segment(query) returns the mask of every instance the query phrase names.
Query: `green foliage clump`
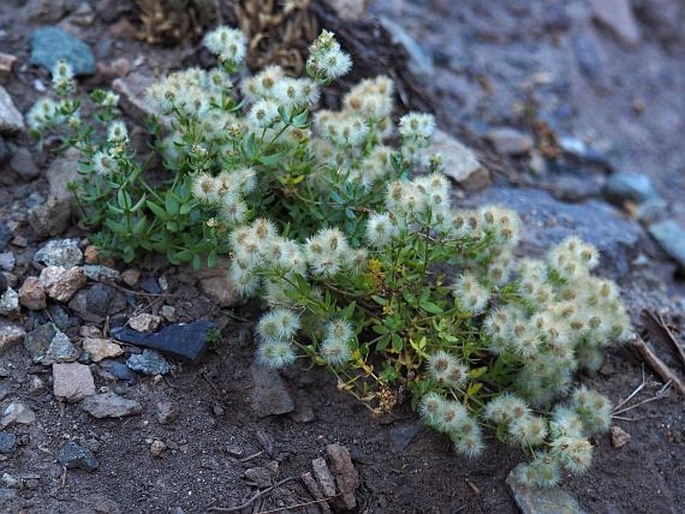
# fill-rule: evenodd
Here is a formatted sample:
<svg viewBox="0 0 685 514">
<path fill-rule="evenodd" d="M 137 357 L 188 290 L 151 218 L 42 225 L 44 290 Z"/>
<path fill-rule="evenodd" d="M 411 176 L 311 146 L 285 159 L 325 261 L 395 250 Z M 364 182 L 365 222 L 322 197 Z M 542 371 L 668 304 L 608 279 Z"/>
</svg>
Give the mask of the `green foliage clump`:
<svg viewBox="0 0 685 514">
<path fill-rule="evenodd" d="M 393 83 L 385 76 L 364 80 L 342 98 L 340 111 L 316 110 L 320 89 L 350 70 L 351 59 L 326 30 L 313 44 L 305 78 L 292 78 L 276 65 L 234 84 L 245 55 L 245 38 L 237 30 L 221 27 L 205 36 L 205 45 L 219 58 L 217 67 L 208 71 L 194 68 L 175 73 L 150 87 L 149 96 L 160 112 L 153 131 L 156 143 L 151 157 L 141 164 L 130 148 L 126 126 L 115 118 L 116 97 L 109 92 L 94 92 L 96 120 L 108 124 L 107 131 L 81 120 L 69 73 L 55 72 L 58 101 L 40 100 L 29 118 L 34 130 L 47 130 L 60 123 L 72 132 L 67 140 L 83 152 L 83 181 L 75 191 L 90 221 L 102 227 L 96 243 L 129 261 L 144 252 L 164 252 L 172 263 L 216 258 L 219 253 L 231 253 L 230 275 L 240 295 L 261 298 L 267 310 L 257 324 L 257 361 L 278 369 L 303 358 L 331 369 L 341 386 L 379 413 L 390 410 L 407 392 L 425 423 L 448 436 L 459 453 L 473 458 L 484 450 L 486 434 L 524 449 L 533 459 L 517 469 L 517 476 L 528 485 L 553 485 L 564 471 L 583 473 L 591 463 L 591 435 L 609 428 L 612 409 L 608 399 L 573 382 L 577 371 L 599 369 L 607 345 L 630 337 L 630 320 L 614 283 L 591 274 L 600 263 L 597 249 L 573 236 L 563 241 L 541 259 L 514 257 L 522 222 L 514 211 L 495 206 L 454 211 L 439 157 L 425 155 L 436 125 L 431 115 L 411 112 L 393 125 Z M 151 168 L 158 157 L 164 163 L 161 175 Z"/>
</svg>

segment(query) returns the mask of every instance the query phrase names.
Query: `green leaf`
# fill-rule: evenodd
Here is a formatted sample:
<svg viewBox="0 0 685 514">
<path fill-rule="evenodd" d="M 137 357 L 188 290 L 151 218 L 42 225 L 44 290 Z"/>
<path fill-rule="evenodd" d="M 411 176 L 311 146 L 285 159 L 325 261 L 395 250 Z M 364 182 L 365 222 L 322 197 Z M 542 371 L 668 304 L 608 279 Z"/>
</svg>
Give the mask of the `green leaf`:
<svg viewBox="0 0 685 514">
<path fill-rule="evenodd" d="M 403 342 L 401 338 L 398 334 L 394 333 L 393 333 L 391 337 L 392 339 L 392 346 L 395 351 L 400 352 L 403 348 Z"/>
<path fill-rule="evenodd" d="M 207 263 L 208 267 L 213 268 L 217 267 L 218 261 L 218 257 L 217 252 L 213 250 L 209 252 L 207 259 Z"/>
<path fill-rule="evenodd" d="M 166 211 L 162 207 L 155 203 L 151 201 L 147 201 L 146 204 L 147 206 L 160 220 L 165 221 L 169 219 L 169 216 Z"/>
<path fill-rule="evenodd" d="M 176 216 L 179 212 L 179 204 L 174 194 L 170 190 L 165 197 L 165 206 L 166 212 L 171 216 Z"/>
<path fill-rule="evenodd" d="M 444 309 L 442 308 L 438 305 L 434 303 L 427 300 L 420 302 L 420 307 L 424 310 L 432 314 L 440 314 L 444 313 Z"/>
</svg>

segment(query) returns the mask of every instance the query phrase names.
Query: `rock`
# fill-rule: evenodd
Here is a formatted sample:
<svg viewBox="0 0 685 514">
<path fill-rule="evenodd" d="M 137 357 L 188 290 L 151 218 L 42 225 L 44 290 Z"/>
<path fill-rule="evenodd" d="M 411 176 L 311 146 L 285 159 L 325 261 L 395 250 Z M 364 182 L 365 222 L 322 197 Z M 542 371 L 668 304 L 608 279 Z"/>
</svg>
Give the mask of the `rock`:
<svg viewBox="0 0 685 514">
<path fill-rule="evenodd" d="M 108 24 L 113 22 L 120 16 L 131 9 L 131 5 L 127 2 L 121 2 L 117 0 L 97 0 L 94 4 L 95 10 L 104 22 Z"/>
<path fill-rule="evenodd" d="M 87 280 L 85 274 L 81 268 L 75 267 L 67 269 L 62 267 L 48 266 L 42 270 L 40 277 L 40 282 L 49 297 L 61 302 L 66 302 L 70 300 L 78 290 L 84 286 Z"/>
<path fill-rule="evenodd" d="M 592 8 L 592 14 L 596 21 L 610 29 L 626 43 L 630 45 L 635 45 L 640 42 L 641 36 L 639 28 L 634 16 L 631 5 L 629 0 L 590 0 L 590 4 Z"/>
<path fill-rule="evenodd" d="M 116 361 L 102 361 L 100 364 L 102 368 L 112 375 L 115 378 L 129 382 L 134 382 L 138 376 L 131 369 L 127 367 L 124 363 Z"/>
<path fill-rule="evenodd" d="M 160 315 L 166 320 L 173 323 L 177 320 L 176 311 L 175 307 L 168 305 L 163 305 L 160 309 Z"/>
<path fill-rule="evenodd" d="M 153 456 L 160 458 L 163 457 L 164 452 L 166 451 L 168 447 L 167 444 L 160 440 L 156 439 L 152 441 L 150 446 L 150 450 Z"/>
<path fill-rule="evenodd" d="M 633 5 L 637 15 L 640 19 L 648 28 L 648 33 L 656 35 L 662 42 L 667 44 L 682 41 L 685 36 L 685 32 L 682 21 L 682 4 L 668 0 L 634 0 Z"/>
<path fill-rule="evenodd" d="M 203 278 L 198 281 L 198 287 L 205 295 L 214 300 L 215 300 L 220 307 L 226 308 L 234 306 L 237 302 L 237 298 L 232 282 L 229 288 L 222 279 L 207 278 Z M 223 275 L 225 271 L 221 270 L 217 270 L 219 275 Z"/>
<path fill-rule="evenodd" d="M 610 169 L 611 166 L 605 153 L 598 149 L 587 144 L 583 141 L 573 136 L 559 136 L 558 139 L 559 148 L 563 151 L 565 156 L 580 162 L 599 166 Z"/>
<path fill-rule="evenodd" d="M 585 31 L 581 31 L 573 38 L 573 46 L 574 54 L 580 70 L 582 74 L 601 90 L 609 90 L 611 86 L 606 70 L 606 58 L 599 44 L 591 34 Z"/>
<path fill-rule="evenodd" d="M 34 260 L 49 266 L 53 266 L 66 268 L 70 268 L 78 266 L 83 262 L 83 254 L 79 246 L 77 239 L 56 239 L 50 241 L 38 250 L 34 256 Z"/>
<path fill-rule="evenodd" d="M 79 352 L 70 341 L 67 335 L 60 331 L 58 331 L 53 337 L 47 350 L 40 362 L 44 365 L 49 365 L 57 363 L 73 362 L 77 360 L 79 356 Z"/>
<path fill-rule="evenodd" d="M 133 269 L 128 269 L 121 273 L 121 279 L 127 286 L 132 287 L 136 285 L 140 279 L 141 273 L 140 271 Z"/>
<path fill-rule="evenodd" d="M 93 281 L 100 282 L 117 282 L 120 278 L 120 273 L 116 270 L 106 266 L 97 264 L 85 264 L 82 268 L 87 278 Z"/>
<path fill-rule="evenodd" d="M 348 21 L 358 21 L 363 17 L 370 2 L 370 0 L 324 0 L 337 14 L 342 19 Z"/>
<path fill-rule="evenodd" d="M 423 80 L 432 78 L 434 74 L 434 64 L 431 56 L 402 26 L 390 19 L 384 16 L 380 16 L 378 20 L 380 24 L 388 33 L 393 43 L 405 49 L 408 57 L 408 67 L 411 73 L 417 78 Z"/>
<path fill-rule="evenodd" d="M 152 332 L 156 331 L 162 321 L 160 316 L 153 315 L 148 313 L 142 313 L 134 317 L 129 320 L 129 326 L 134 330 L 141 332 Z"/>
<path fill-rule="evenodd" d="M 31 356 L 34 363 L 40 362 L 45 355 L 53 339 L 58 332 L 60 332 L 56 326 L 50 322 L 39 326 L 27 334 L 24 339 L 24 346 Z"/>
<path fill-rule="evenodd" d="M 5 386 L 1 384 L 0 385 L 0 401 L 4 400 L 9 394 L 9 389 Z"/>
<path fill-rule="evenodd" d="M 58 462 L 68 469 L 73 469 L 78 468 L 90 472 L 95 471 L 98 467 L 98 463 L 93 454 L 90 450 L 81 446 L 74 441 L 70 441 L 65 443 L 56 455 Z"/>
<path fill-rule="evenodd" d="M 312 474 L 308 472 L 301 475 L 302 482 L 304 483 L 313 498 L 317 501 L 317 505 L 322 513 L 323 514 L 329 514 L 331 511 L 329 506 L 325 499 L 327 499 L 317 481 L 313 478 Z"/>
<path fill-rule="evenodd" d="M 423 431 L 425 425 L 418 423 L 405 424 L 407 425 L 394 426 L 390 429 L 389 434 L 392 450 L 399 453 L 405 450 L 419 434 Z"/>
<path fill-rule="evenodd" d="M 160 424 L 168 424 L 172 422 L 177 418 L 179 414 L 179 410 L 178 406 L 175 402 L 171 401 L 161 401 L 156 404 L 156 418 Z"/>
<path fill-rule="evenodd" d="M 552 183 L 550 184 L 554 197 L 565 202 L 581 202 L 596 197 L 600 197 L 604 188 L 604 176 L 595 174 L 587 176 L 588 175 L 566 174 L 556 175 Z"/>
<path fill-rule="evenodd" d="M 46 171 L 46 177 L 49 183 L 49 197 L 60 201 L 66 201 L 70 203 L 74 200 L 74 196 L 67 186 L 72 182 L 76 182 L 80 180 L 80 176 L 78 173 L 78 167 L 81 154 L 76 150 L 70 147 L 65 153 L 63 157 L 55 159 Z"/>
<path fill-rule="evenodd" d="M 74 12 L 67 18 L 66 22 L 80 27 L 86 27 L 92 25 L 94 21 L 95 17 L 95 13 L 89 2 L 82 2 Z"/>
<path fill-rule="evenodd" d="M 120 104 L 123 110 L 143 126 L 148 116 L 159 114 L 156 110 L 150 103 L 147 96 L 147 90 L 155 81 L 153 78 L 136 72 L 132 72 L 127 77 L 115 79 L 112 83 L 112 89 L 120 95 Z"/>
<path fill-rule="evenodd" d="M 11 346 L 24 338 L 26 334 L 25 330 L 19 325 L 0 318 L 0 355 Z"/>
<path fill-rule="evenodd" d="M 26 129 L 22 115 L 16 107 L 11 97 L 4 87 L 0 86 L 0 133 L 4 134 L 11 133 L 22 132 Z"/>
<path fill-rule="evenodd" d="M 55 23 L 62 19 L 66 11 L 65 0 L 32 0 L 27 4 L 28 16 L 30 20 L 42 23 Z"/>
<path fill-rule="evenodd" d="M 12 252 L 2 252 L 0 255 L 0 270 L 8 271 L 12 271 L 16 262 L 16 258 Z M 3 238 L 2 231 L 3 233 L 2 225 L 0 225 L 0 248 L 3 247 Z M 6 245 L 9 240 L 5 241 L 5 246 Z"/>
<path fill-rule="evenodd" d="M 473 191 L 485 188 L 490 184 L 490 175 L 488 170 L 480 164 L 474 152 L 456 139 L 442 130 L 437 130 L 434 135 L 431 146 L 426 149 L 424 153 L 426 160 L 437 153 L 441 154 L 444 168 L 444 174 L 451 178 L 467 191 Z"/>
<path fill-rule="evenodd" d="M 272 485 L 272 472 L 268 468 L 264 467 L 256 467 L 248 469 L 244 473 L 244 477 L 253 483 L 255 487 L 262 489 L 268 487 Z"/>
<path fill-rule="evenodd" d="M 93 362 L 99 362 L 104 359 L 117 357 L 124 353 L 123 348 L 107 339 L 97 338 L 84 338 L 82 345 L 83 350 L 89 353 L 90 357 Z"/>
<path fill-rule="evenodd" d="M 642 203 L 649 201 L 660 200 L 661 197 L 654 187 L 649 176 L 642 174 L 635 174 L 624 172 L 618 172 L 611 175 L 606 183 L 605 194 L 608 199 L 620 205 L 627 201 Z"/>
<path fill-rule="evenodd" d="M 575 514 L 585 514 L 577 500 L 561 489 L 557 487 L 541 488 L 532 489 L 521 484 L 517 481 L 513 470 L 509 475 L 506 482 L 510 488 L 514 497 L 516 503 L 522 514 L 550 514 L 554 513 Z"/>
<path fill-rule="evenodd" d="M 14 449 L 16 442 L 16 436 L 10 432 L 0 431 L 0 454 L 7 455 L 12 453 Z"/>
<path fill-rule="evenodd" d="M 41 172 L 34 162 L 30 152 L 27 148 L 21 147 L 14 154 L 10 160 L 9 164 L 13 171 L 14 171 L 24 180 L 29 181 L 39 176 Z M 2 121 L 0 117 L 0 124 Z"/>
<path fill-rule="evenodd" d="M 142 411 L 142 407 L 140 403 L 134 400 L 130 400 L 110 392 L 87 397 L 82 403 L 82 408 L 91 415 L 97 418 L 103 418 L 107 417 L 116 418 L 140 414 Z"/>
<path fill-rule="evenodd" d="M 253 364 L 250 368 L 253 384 L 250 394 L 252 408 L 258 417 L 266 417 L 272 415 L 286 414 L 293 411 L 295 407 L 294 400 L 287 389 L 283 380 L 277 371 L 272 369 L 259 366 Z"/>
<path fill-rule="evenodd" d="M 37 396 L 43 393 L 46 389 L 44 381 L 36 375 L 31 375 L 28 390 L 29 394 L 33 396 Z"/>
<path fill-rule="evenodd" d="M 210 320 L 199 320 L 186 324 L 171 325 L 155 333 L 141 333 L 126 327 L 117 327 L 112 330 L 112 335 L 120 341 L 139 346 L 154 349 L 171 356 L 193 361 L 197 360 L 204 351 L 207 345 L 206 335 L 208 331 L 215 327 Z"/>
<path fill-rule="evenodd" d="M 130 369 L 143 373 L 150 376 L 163 375 L 167 373 L 171 370 L 171 367 L 161 354 L 156 351 L 148 349 L 144 349 L 142 354 L 133 354 L 127 359 L 126 364 Z"/>
<path fill-rule="evenodd" d="M 610 428 L 611 443 L 614 448 L 618 449 L 624 446 L 630 442 L 631 438 L 630 434 L 629 434 L 621 428 L 615 425 Z"/>
<path fill-rule="evenodd" d="M 329 469 L 327 464 L 324 458 L 319 458 L 312 460 L 312 467 L 314 475 L 324 494 L 328 498 L 332 498 L 336 496 L 335 480 Z"/>
<path fill-rule="evenodd" d="M 59 400 L 70 402 L 76 402 L 90 396 L 94 395 L 96 391 L 93 377 L 89 367 L 86 365 L 78 363 L 55 363 L 52 368 L 53 376 L 53 394 Z"/>
<path fill-rule="evenodd" d="M 0 419 L 0 430 L 16 424 L 21 424 L 28 425 L 33 424 L 36 420 L 36 415 L 30 408 L 20 401 L 14 401 L 5 408 Z"/>
<path fill-rule="evenodd" d="M 349 450 L 338 444 L 332 444 L 327 446 L 326 450 L 330 467 L 336 481 L 336 487 L 338 494 L 334 503 L 341 510 L 353 510 L 357 505 L 355 491 L 360 484 L 359 475 L 352 462 Z"/>
<path fill-rule="evenodd" d="M 97 70 L 94 57 L 88 45 L 62 30 L 55 27 L 43 27 L 35 30 L 31 37 L 31 52 L 30 63 L 43 66 L 51 71 L 59 60 L 64 59 L 71 65 L 75 76 L 93 75 Z"/>
<path fill-rule="evenodd" d="M 13 70 L 14 63 L 16 62 L 17 58 L 16 56 L 11 54 L 0 52 L 0 82 L 4 83 L 11 74 Z"/>
<path fill-rule="evenodd" d="M 531 136 L 513 128 L 507 127 L 492 128 L 487 132 L 485 137 L 494 147 L 498 153 L 511 156 L 518 156 L 526 154 L 532 151 L 534 147 L 534 141 Z"/>
<path fill-rule="evenodd" d="M 19 297 L 17 292 L 13 289 L 8 287 L 0 296 L 0 316 L 8 316 L 13 315 L 19 312 Z"/>
<path fill-rule="evenodd" d="M 674 221 L 669 219 L 649 226 L 649 232 L 663 250 L 680 265 L 679 266 L 685 268 L 685 230 L 678 224 Z"/>
<path fill-rule="evenodd" d="M 28 212 L 28 220 L 31 227 L 39 237 L 53 237 L 65 232 L 71 217 L 71 208 L 68 201 L 60 201 L 52 197 L 43 204 L 37 205 L 30 208 Z"/>
<path fill-rule="evenodd" d="M 101 283 L 97 283 L 89 287 L 78 292 L 69 304 L 69 308 L 78 314 L 84 320 L 94 322 L 100 322 L 104 318 L 122 311 L 126 309 L 126 300 L 124 296 L 109 285 Z"/>
<path fill-rule="evenodd" d="M 45 292 L 38 277 L 28 276 L 18 292 L 18 298 L 21 305 L 31 310 L 42 310 L 47 307 L 46 296 Z"/>
<path fill-rule="evenodd" d="M 516 189 L 505 187 L 492 187 L 456 202 L 458 207 L 478 207 L 488 204 L 500 205 L 517 211 L 522 218 L 524 227 L 522 245 L 528 253 L 542 255 L 553 245 L 558 243 L 568 236 L 575 235 L 596 246 L 601 251 L 604 272 L 613 272 L 621 276 L 627 274 L 630 268 L 630 255 L 642 235 L 642 230 L 640 226 L 610 205 L 596 200 L 573 204 L 561 202 L 545 191 L 529 189 Z"/>
</svg>

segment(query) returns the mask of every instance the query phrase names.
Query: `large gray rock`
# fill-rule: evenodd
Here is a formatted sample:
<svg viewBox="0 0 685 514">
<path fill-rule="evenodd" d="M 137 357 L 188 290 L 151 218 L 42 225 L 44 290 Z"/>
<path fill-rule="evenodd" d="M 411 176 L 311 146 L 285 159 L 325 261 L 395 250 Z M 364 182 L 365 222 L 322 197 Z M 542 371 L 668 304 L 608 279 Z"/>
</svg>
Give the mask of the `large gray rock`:
<svg viewBox="0 0 685 514">
<path fill-rule="evenodd" d="M 679 264 L 679 266 L 685 268 L 685 230 L 679 224 L 672 220 L 667 220 L 653 224 L 649 228 L 649 232 L 654 238 L 665 252 Z"/>
<path fill-rule="evenodd" d="M 630 251 L 634 249 L 642 234 L 641 227 L 610 205 L 596 200 L 572 204 L 561 202 L 545 191 L 530 189 L 517 189 L 505 187 L 492 187 L 481 192 L 473 194 L 457 203 L 467 207 L 477 207 L 488 204 L 500 205 L 517 211 L 523 220 L 523 235 L 522 244 L 528 253 L 543 255 L 553 245 L 572 235 L 576 235 L 597 247 L 602 255 L 602 273 L 611 272 L 621 276 L 629 272 Z"/>
<path fill-rule="evenodd" d="M 580 505 L 577 500 L 568 493 L 558 487 L 544 488 L 529 488 L 519 483 L 512 472 L 507 479 L 507 484 L 511 490 L 515 501 L 522 514 L 586 514 Z"/>
<path fill-rule="evenodd" d="M 56 398 L 68 402 L 77 402 L 89 396 L 94 395 L 96 391 L 93 377 L 89 367 L 83 364 L 77 363 L 65 363 L 63 364 L 54 364 L 52 369 L 53 373 L 53 393 Z"/>
<path fill-rule="evenodd" d="M 54 27 L 43 27 L 35 30 L 31 37 L 31 55 L 30 60 L 31 64 L 41 65 L 51 71 L 57 62 L 62 59 L 66 60 L 71 66 L 75 76 L 94 75 L 97 70 L 94 56 L 89 46 L 61 29 Z"/>
<path fill-rule="evenodd" d="M 16 107 L 11 97 L 4 87 L 0 86 L 0 133 L 12 133 L 24 131 L 25 127 L 24 121 L 22 115 Z"/>
</svg>

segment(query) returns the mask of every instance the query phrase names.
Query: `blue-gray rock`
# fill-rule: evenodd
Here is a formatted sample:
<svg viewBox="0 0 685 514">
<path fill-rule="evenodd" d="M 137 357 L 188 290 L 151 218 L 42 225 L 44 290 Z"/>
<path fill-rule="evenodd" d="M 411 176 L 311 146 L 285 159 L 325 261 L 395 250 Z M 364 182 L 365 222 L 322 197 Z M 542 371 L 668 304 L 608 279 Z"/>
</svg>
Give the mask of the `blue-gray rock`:
<svg viewBox="0 0 685 514">
<path fill-rule="evenodd" d="M 0 251 L 4 251 L 12 237 L 12 232 L 8 225 L 6 221 L 2 221 L 0 224 Z"/>
<path fill-rule="evenodd" d="M 171 370 L 171 366 L 159 352 L 152 350 L 146 349 L 140 354 L 133 354 L 127 359 L 126 364 L 130 369 L 152 376 L 159 375 L 163 375 L 167 373 Z"/>
<path fill-rule="evenodd" d="M 4 400 L 9 394 L 9 389 L 5 386 L 1 384 L 0 385 L 0 401 Z"/>
<path fill-rule="evenodd" d="M 486 190 L 476 193 L 456 202 L 459 206 L 476 207 L 488 204 L 500 205 L 517 211 L 524 221 L 522 245 L 526 251 L 537 256 L 543 255 L 551 246 L 560 242 L 568 236 L 576 235 L 596 246 L 602 255 L 602 272 L 615 274 L 621 276 L 627 274 L 630 268 L 631 250 L 635 248 L 642 234 L 641 227 L 612 206 L 597 200 L 571 204 L 558 201 L 549 192 L 532 189 L 519 189 L 504 187 L 491 187 Z"/>
<path fill-rule="evenodd" d="M 0 431 L 0 454 L 6 454 L 4 455 L 10 454 L 13 452 L 16 442 L 16 436 L 10 432 Z"/>
<path fill-rule="evenodd" d="M 3 137 L 0 134 L 0 164 L 4 164 L 11 158 L 12 154 L 9 149 Z M 0 250 L 2 249 L 2 245 L 0 243 Z"/>
<path fill-rule="evenodd" d="M 250 369 L 253 385 L 250 395 L 253 410 L 258 417 L 265 417 L 273 415 L 287 414 L 294 411 L 295 407 L 294 401 L 287 388 L 282 378 L 276 370 L 255 365 L 251 365 Z"/>
<path fill-rule="evenodd" d="M 27 148 L 22 147 L 16 151 L 10 160 L 9 164 L 13 171 L 15 171 L 23 180 L 28 181 L 33 179 L 39 176 L 41 172 L 34 162 L 31 154 Z"/>
<path fill-rule="evenodd" d="M 31 52 L 30 63 L 43 66 L 51 71 L 59 60 L 64 59 L 71 64 L 75 76 L 92 75 L 96 73 L 96 65 L 94 56 L 89 46 L 61 29 L 54 27 L 43 27 L 35 30 L 31 37 Z"/>
<path fill-rule="evenodd" d="M 87 321 L 97 322 L 109 315 L 112 315 L 122 311 L 126 308 L 126 301 L 124 296 L 110 286 L 103 283 L 96 283 L 86 289 L 79 290 L 69 304 L 69 308 L 78 314 L 78 316 Z"/>
<path fill-rule="evenodd" d="M 136 374 L 127 366 L 123 363 L 118 361 L 109 360 L 105 361 L 102 361 L 98 364 L 102 367 L 117 379 L 122 380 L 129 382 L 133 382 L 136 378 Z"/>
<path fill-rule="evenodd" d="M 171 325 L 155 333 L 144 333 L 133 330 L 127 327 L 117 327 L 112 330 L 112 335 L 120 341 L 142 347 L 154 349 L 171 356 L 193 361 L 197 360 L 207 346 L 207 332 L 215 327 L 210 320 L 199 320 L 188 324 Z"/>
<path fill-rule="evenodd" d="M 53 338 L 59 331 L 53 323 L 46 323 L 27 333 L 24 339 L 24 346 L 29 353 L 33 361 L 37 363 L 41 361 L 48 349 Z"/>
<path fill-rule="evenodd" d="M 79 246 L 77 239 L 58 239 L 50 241 L 38 250 L 34 256 L 34 260 L 49 266 L 60 266 L 68 269 L 80 265 L 83 260 L 83 254 Z"/>
<path fill-rule="evenodd" d="M 529 488 L 519 483 L 516 479 L 513 470 L 508 477 L 506 482 L 512 492 L 514 499 L 522 514 L 586 514 L 580 505 L 577 500 L 568 493 L 558 487 L 544 488 Z"/>
<path fill-rule="evenodd" d="M 399 24 L 384 16 L 380 16 L 379 22 L 391 37 L 392 42 L 402 47 L 406 50 L 408 57 L 408 66 L 413 75 L 420 79 L 430 79 L 434 74 L 434 64 L 431 56 L 403 27 Z"/>
<path fill-rule="evenodd" d="M 98 463 L 93 454 L 90 450 L 81 446 L 72 440 L 63 445 L 57 454 L 57 458 L 58 462 L 68 469 L 73 469 L 78 468 L 90 472 L 95 471 L 98 467 Z"/>
<path fill-rule="evenodd" d="M 45 354 L 41 359 L 40 362 L 45 365 L 51 365 L 55 363 L 60 363 L 73 362 L 77 360 L 79 356 L 79 351 L 70 341 L 67 335 L 60 331 L 58 331 L 53 337 Z"/>
<path fill-rule="evenodd" d="M 87 412 L 98 419 L 107 417 L 116 418 L 140 414 L 142 411 L 142 405 L 137 401 L 128 399 L 111 392 L 93 395 L 85 398 L 81 404 L 82 408 Z"/>
<path fill-rule="evenodd" d="M 566 156 L 581 162 L 601 166 L 605 168 L 611 168 L 611 165 L 606 154 L 600 150 L 587 144 L 583 141 L 573 136 L 560 136 L 558 139 L 559 146 Z"/>
<path fill-rule="evenodd" d="M 11 97 L 4 87 L 0 86 L 0 133 L 9 133 L 20 132 L 25 129 L 24 121 L 22 115 L 16 107 Z"/>
<path fill-rule="evenodd" d="M 657 190 L 655 189 L 649 176 L 642 174 L 636 174 L 624 172 L 618 172 L 611 175 L 606 183 L 605 194 L 609 200 L 621 204 L 626 201 L 632 201 L 637 203 L 641 203 L 658 200 L 661 198 Z"/>
<path fill-rule="evenodd" d="M 119 280 L 120 276 L 120 272 L 107 266 L 99 265 L 87 264 L 81 267 L 89 280 L 100 282 L 115 282 Z"/>
<path fill-rule="evenodd" d="M 673 220 L 666 220 L 661 222 L 653 224 L 649 227 L 649 232 L 654 238 L 665 252 L 679 264 L 679 266 L 685 268 L 685 230 Z"/>
</svg>

